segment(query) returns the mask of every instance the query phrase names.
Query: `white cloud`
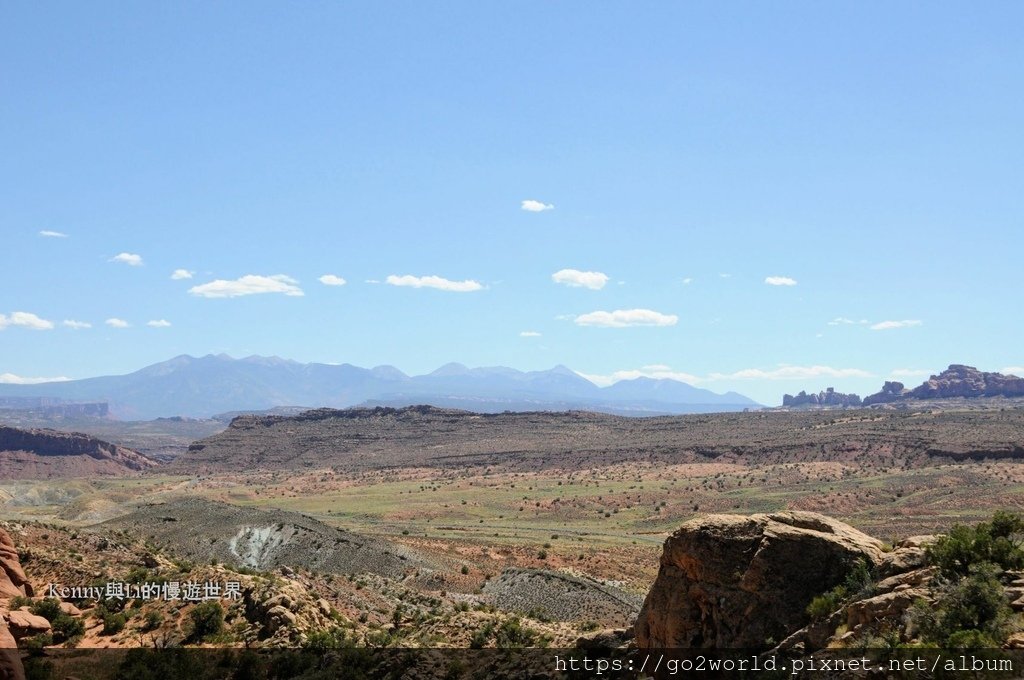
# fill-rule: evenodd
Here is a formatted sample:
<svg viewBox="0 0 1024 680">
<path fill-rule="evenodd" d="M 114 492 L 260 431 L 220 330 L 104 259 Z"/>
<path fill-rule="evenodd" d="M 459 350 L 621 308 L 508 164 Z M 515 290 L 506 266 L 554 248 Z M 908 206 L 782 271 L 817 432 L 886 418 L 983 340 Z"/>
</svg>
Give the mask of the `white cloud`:
<svg viewBox="0 0 1024 680">
<path fill-rule="evenodd" d="M 49 330 L 54 328 L 53 322 L 41 318 L 33 313 L 23 312 L 13 312 L 9 317 L 0 313 L 0 331 L 9 326 L 25 328 L 32 330 Z"/>
<path fill-rule="evenodd" d="M 682 279 L 682 283 L 685 285 L 688 285 L 693 282 L 693 278 L 689 277 L 687 277 Z"/>
<path fill-rule="evenodd" d="M 556 283 L 564 284 L 570 287 L 582 287 L 594 290 L 598 290 L 604 287 L 609 279 L 605 273 L 590 271 L 582 271 L 574 269 L 563 269 L 551 275 L 552 280 Z"/>
<path fill-rule="evenodd" d="M 856 323 L 852 320 L 844 317 L 838 317 L 827 323 L 831 326 L 855 324 Z"/>
<path fill-rule="evenodd" d="M 172 325 L 169 321 L 162 319 L 158 320 L 152 320 L 147 322 L 147 326 L 155 328 L 166 328 Z"/>
<path fill-rule="evenodd" d="M 213 281 L 190 288 L 188 292 L 194 295 L 207 298 L 230 298 L 256 294 L 276 293 L 294 297 L 303 296 L 304 292 L 297 286 L 297 281 L 289 276 L 283 275 L 262 276 L 249 274 L 234 280 L 217 279 Z"/>
<path fill-rule="evenodd" d="M 574 317 L 575 324 L 583 326 L 612 327 L 617 328 L 635 326 L 674 326 L 678 321 L 678 316 L 663 314 L 649 309 L 629 309 L 631 310 L 596 311 Z"/>
<path fill-rule="evenodd" d="M 797 285 L 797 281 L 789 277 L 779 276 L 767 276 L 764 282 L 769 285 L 776 286 L 793 286 Z"/>
<path fill-rule="evenodd" d="M 655 379 L 670 379 L 690 384 L 694 384 L 702 381 L 700 377 L 680 371 L 674 371 L 667 365 L 650 365 L 640 369 L 620 370 L 607 375 L 588 374 L 576 372 L 582 377 L 599 386 L 604 387 L 623 380 L 631 380 L 643 377 Z"/>
<path fill-rule="evenodd" d="M 398 276 L 390 274 L 386 279 L 386 283 L 394 286 L 420 288 L 431 288 L 454 292 L 469 292 L 481 290 L 483 286 L 475 280 L 454 281 L 436 276 L 424 276 L 420 277 L 409 275 Z"/>
<path fill-rule="evenodd" d="M 73 320 L 64 320 L 61 324 L 64 326 L 75 330 L 86 329 L 93 327 L 91 323 Z"/>
<path fill-rule="evenodd" d="M 326 274 L 319 277 L 318 281 L 327 286 L 342 286 L 347 283 L 344 278 L 331 274 Z"/>
<path fill-rule="evenodd" d="M 870 373 L 859 369 L 845 368 L 835 368 L 827 366 L 796 366 L 784 365 L 774 369 L 745 369 L 731 373 L 711 373 L 705 377 L 674 370 L 669 365 L 655 364 L 646 366 L 639 369 L 621 370 L 605 375 L 577 373 L 588 380 L 600 386 L 606 386 L 622 380 L 630 380 L 642 377 L 658 379 L 672 379 L 693 385 L 718 381 L 741 380 L 772 380 L 809 379 L 822 377 L 835 378 L 858 378 L 873 377 Z"/>
<path fill-rule="evenodd" d="M 931 370 L 921 369 L 912 369 L 901 368 L 897 369 L 893 369 L 891 372 L 891 377 L 925 377 L 933 375 L 935 372 Z"/>
<path fill-rule="evenodd" d="M 922 320 L 891 320 L 877 323 L 870 326 L 870 330 L 884 330 L 900 328 L 913 327 L 922 325 Z"/>
<path fill-rule="evenodd" d="M 2 373 L 0 376 L 0 384 L 15 384 L 26 385 L 53 382 L 61 382 L 70 380 L 70 378 L 62 376 L 46 378 L 42 377 L 26 377 L 20 376 L 10 373 Z"/>
<path fill-rule="evenodd" d="M 541 337 L 541 333 L 534 331 L 523 331 L 519 333 L 519 337 Z"/>
<path fill-rule="evenodd" d="M 61 232 L 50 230 L 42 230 L 38 232 L 41 237 L 54 238 L 66 238 L 69 236 L 66 234 Z"/>
<path fill-rule="evenodd" d="M 554 204 L 546 204 L 540 201 L 529 199 L 521 201 L 521 209 L 525 211 L 534 212 L 540 212 L 554 209 Z"/>
<path fill-rule="evenodd" d="M 170 278 L 173 280 L 181 280 L 192 279 L 195 272 L 185 269 L 178 268 L 173 271 Z"/>
<path fill-rule="evenodd" d="M 1024 376 L 1024 366 L 1011 366 L 1003 368 L 1000 372 L 1004 374 L 1015 375 L 1019 377 Z"/>
<path fill-rule="evenodd" d="M 141 266 L 143 263 L 142 257 L 137 254 L 123 252 L 111 258 L 111 261 L 116 262 L 124 263 L 130 266 Z"/>
<path fill-rule="evenodd" d="M 711 380 L 774 380 L 807 379 L 823 377 L 834 378 L 865 378 L 872 377 L 871 373 L 860 369 L 848 368 L 836 368 L 821 365 L 803 366 L 783 365 L 775 369 L 767 370 L 755 368 L 745 369 L 731 373 L 713 373 L 706 379 Z"/>
<path fill-rule="evenodd" d="M 105 320 L 105 324 L 113 328 L 121 329 L 130 327 L 130 325 L 127 321 L 117 318 L 109 318 Z"/>
</svg>

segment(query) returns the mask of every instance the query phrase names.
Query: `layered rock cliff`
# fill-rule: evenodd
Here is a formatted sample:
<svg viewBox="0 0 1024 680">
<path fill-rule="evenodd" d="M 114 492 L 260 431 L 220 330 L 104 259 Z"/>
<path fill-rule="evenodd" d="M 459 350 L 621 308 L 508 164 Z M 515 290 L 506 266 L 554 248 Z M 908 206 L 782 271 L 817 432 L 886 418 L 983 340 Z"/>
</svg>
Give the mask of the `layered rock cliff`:
<svg viewBox="0 0 1024 680">
<path fill-rule="evenodd" d="M 107 442 L 85 434 L 61 432 L 47 429 L 23 429 L 0 426 L 0 479 L 61 477 L 88 474 L 106 475 L 145 470 L 155 465 L 154 461 L 133 450 Z"/>
</svg>

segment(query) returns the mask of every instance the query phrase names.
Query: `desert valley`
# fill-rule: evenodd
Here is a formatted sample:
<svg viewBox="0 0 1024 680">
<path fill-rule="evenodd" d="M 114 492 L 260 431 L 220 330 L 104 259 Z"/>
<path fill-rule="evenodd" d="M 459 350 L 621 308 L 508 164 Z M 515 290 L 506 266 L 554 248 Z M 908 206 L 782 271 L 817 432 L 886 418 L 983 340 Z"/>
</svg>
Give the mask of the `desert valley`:
<svg viewBox="0 0 1024 680">
<path fill-rule="evenodd" d="M 162 647 L 305 648 L 328 639 L 370 649 L 534 647 L 568 649 L 581 644 L 620 650 L 646 646 L 685 647 L 772 647 L 809 622 L 809 600 L 841 581 L 851 564 L 816 578 L 816 563 L 796 554 L 771 567 L 807 584 L 781 622 L 759 624 L 758 637 L 725 635 L 763 617 L 707 609 L 697 620 L 717 619 L 718 637 L 688 633 L 684 614 L 665 603 L 665 564 L 680 529 L 735 516 L 791 530 L 803 541 L 808 527 L 838 541 L 845 530 L 860 538 L 840 545 L 843 555 L 867 555 L 879 580 L 910 572 L 914 595 L 857 620 L 841 631 L 816 631 L 818 648 L 866 646 L 895 630 L 907 642 L 904 617 L 915 600 L 928 597 L 922 539 L 905 540 L 983 521 L 998 511 L 1024 512 L 1024 380 L 954 366 L 919 387 L 866 408 L 805 406 L 723 413 L 634 417 L 578 410 L 481 413 L 430 406 L 288 409 L 216 419 L 184 418 L 132 421 L 33 408 L 3 410 L 0 438 L 4 527 L 16 550 L 14 588 L 37 597 L 12 603 L 8 628 L 21 647 L 92 648 Z M 62 588 L 93 585 L 103 591 L 59 600 L 81 625 L 42 620 L 31 612 Z M 167 583 L 218 583 L 216 595 L 178 600 L 158 596 Z M 136 588 L 157 584 L 152 594 L 113 596 L 105 590 L 112 581 Z M 212 601 L 219 605 L 209 632 L 197 628 L 197 613 Z M 688 560 L 714 560 L 706 541 L 692 539 Z M 221 588 L 233 582 L 237 599 L 223 598 Z M 813 523 L 836 521 L 850 525 L 841 530 Z M 656 637 L 668 625 L 677 638 Z"/>
</svg>

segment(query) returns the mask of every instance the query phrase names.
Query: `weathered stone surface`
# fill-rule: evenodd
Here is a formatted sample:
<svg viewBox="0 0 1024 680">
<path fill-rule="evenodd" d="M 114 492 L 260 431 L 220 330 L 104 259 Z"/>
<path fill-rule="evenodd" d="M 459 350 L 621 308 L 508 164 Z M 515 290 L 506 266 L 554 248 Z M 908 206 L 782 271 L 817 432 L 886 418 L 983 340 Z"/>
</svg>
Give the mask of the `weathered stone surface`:
<svg viewBox="0 0 1024 680">
<path fill-rule="evenodd" d="M 925 550 L 919 547 L 900 547 L 884 555 L 877 568 L 877 576 L 882 579 L 923 567 L 926 563 Z"/>
<path fill-rule="evenodd" d="M 63 613 L 73 617 L 77 617 L 82 615 L 82 611 L 78 607 L 73 604 L 69 602 L 60 602 L 59 606 L 61 611 Z"/>
<path fill-rule="evenodd" d="M 851 603 L 846 609 L 847 617 L 847 625 L 851 630 L 863 625 L 874 623 L 884 620 L 898 621 L 906 610 L 918 599 L 929 597 L 926 589 L 920 589 L 910 588 L 894 591 Z"/>
<path fill-rule="evenodd" d="M 812 512 L 783 512 L 748 516 L 710 515 L 687 522 L 665 542 L 659 574 L 647 597 L 635 627 L 638 646 L 663 648 L 768 648 L 808 623 L 806 608 L 811 599 L 840 583 L 860 558 L 875 566 L 884 558 L 879 541 L 845 524 Z"/>
<path fill-rule="evenodd" d="M 25 609 L 20 609 L 9 612 L 6 617 L 10 631 L 16 640 L 22 638 L 49 632 L 52 628 L 50 622 L 42 616 L 35 615 Z"/>
<path fill-rule="evenodd" d="M 5 530 L 0 529 L 0 597 L 33 596 L 32 588 L 21 566 L 17 550 L 11 537 Z"/>
<path fill-rule="evenodd" d="M 908 587 L 914 588 L 930 582 L 938 572 L 938 569 L 934 567 L 926 567 L 891 576 L 883 579 L 876 584 L 875 589 L 877 593 L 885 593 L 893 591 L 899 588 Z"/>
</svg>

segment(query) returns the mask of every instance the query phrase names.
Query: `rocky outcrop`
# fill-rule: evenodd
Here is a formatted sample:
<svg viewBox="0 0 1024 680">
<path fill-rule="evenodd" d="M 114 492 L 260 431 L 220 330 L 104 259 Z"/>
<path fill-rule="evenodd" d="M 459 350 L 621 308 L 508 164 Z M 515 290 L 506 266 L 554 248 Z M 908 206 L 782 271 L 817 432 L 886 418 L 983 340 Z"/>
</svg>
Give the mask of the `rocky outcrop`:
<svg viewBox="0 0 1024 680">
<path fill-rule="evenodd" d="M 848 394 L 837 392 L 830 386 L 824 391 L 814 394 L 808 394 L 804 391 L 799 392 L 796 396 L 787 394 L 783 396 L 783 407 L 854 407 L 862 405 L 861 398 L 856 394 L 852 393 Z"/>
<path fill-rule="evenodd" d="M 17 550 L 11 536 L 0 527 L 0 597 L 7 598 L 18 596 L 33 596 L 33 590 L 22 568 Z"/>
<path fill-rule="evenodd" d="M 6 616 L 8 627 L 11 633 L 16 640 L 20 640 L 27 637 L 50 632 L 51 628 L 50 622 L 46 618 L 31 613 L 28 607 L 23 607 L 20 609 L 8 612 Z"/>
<path fill-rule="evenodd" d="M 659 574 L 647 597 L 635 626 L 637 642 L 641 648 L 769 648 L 809 622 L 806 607 L 814 597 L 841 583 L 859 559 L 873 567 L 883 561 L 882 543 L 843 523 L 812 512 L 781 512 L 748 516 L 710 515 L 687 522 L 665 542 Z"/>
<path fill-rule="evenodd" d="M 33 592 L 20 563 L 18 553 L 11 537 L 6 530 L 0 528 L 0 598 L 9 598 L 17 596 L 31 596 Z M 23 666 L 18 652 L 16 639 L 24 629 L 19 629 L 17 625 L 22 614 L 33 616 L 26 612 L 10 612 L 0 616 L 0 679 L 9 680 L 21 680 L 25 678 Z M 26 621 L 23 623 L 41 625 L 36 621 Z M 42 618 L 48 630 L 50 623 Z M 12 621 L 11 615 L 17 615 Z"/>
<path fill-rule="evenodd" d="M 116 474 L 124 472 L 145 470 L 154 466 L 154 461 L 133 450 L 80 433 L 71 433 L 45 429 L 22 429 L 0 425 L 0 478 L 27 478 L 75 476 L 87 474 Z"/>
<path fill-rule="evenodd" d="M 940 374 L 932 376 L 917 388 L 908 389 L 900 382 L 886 382 L 881 391 L 864 399 L 864 405 L 880 404 L 919 399 L 975 398 L 994 397 L 1024 397 L 1024 378 L 992 372 L 983 372 L 971 366 L 953 364 Z"/>
</svg>

